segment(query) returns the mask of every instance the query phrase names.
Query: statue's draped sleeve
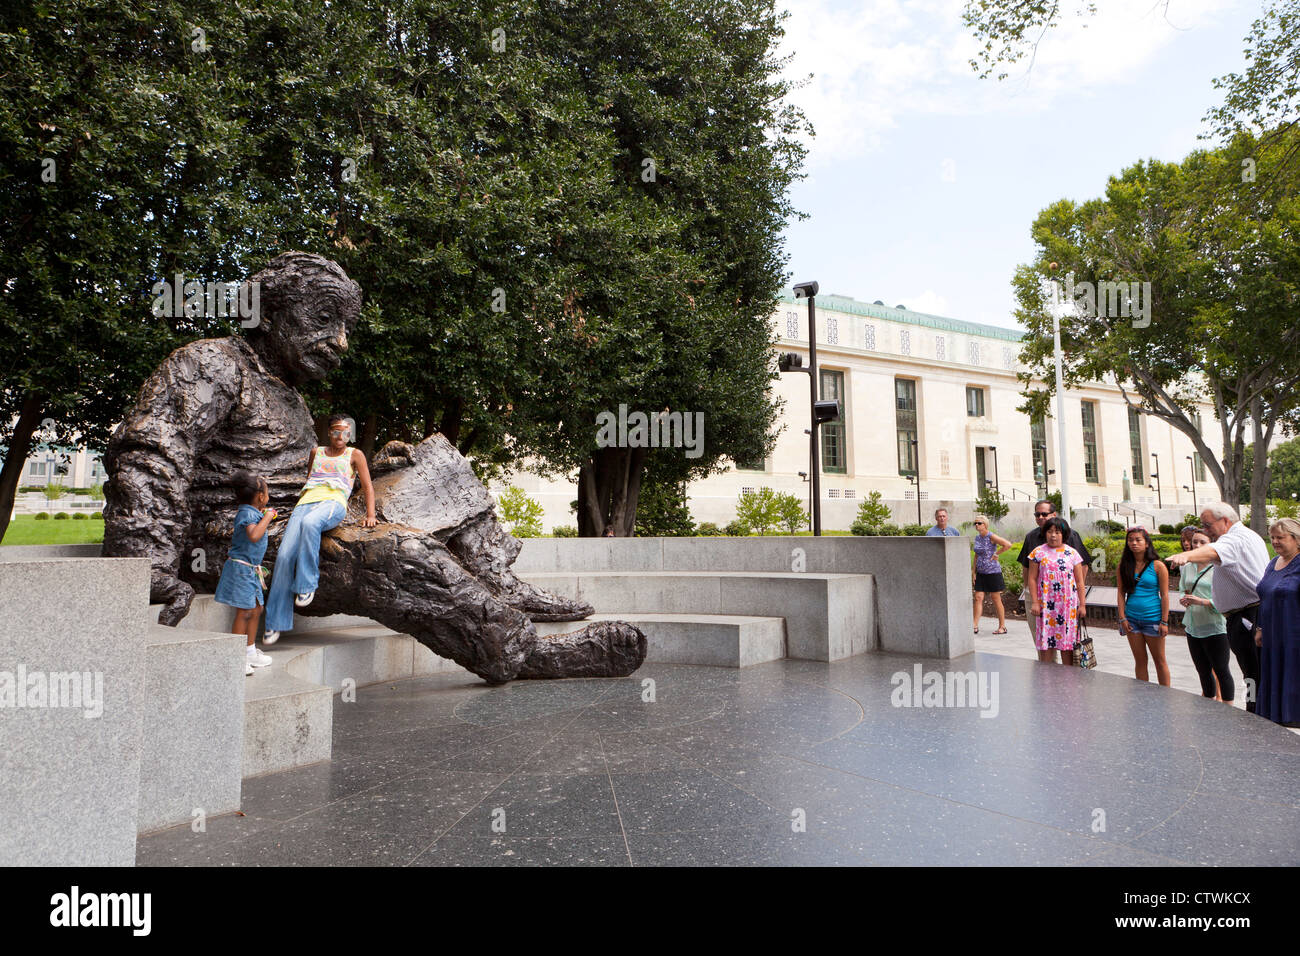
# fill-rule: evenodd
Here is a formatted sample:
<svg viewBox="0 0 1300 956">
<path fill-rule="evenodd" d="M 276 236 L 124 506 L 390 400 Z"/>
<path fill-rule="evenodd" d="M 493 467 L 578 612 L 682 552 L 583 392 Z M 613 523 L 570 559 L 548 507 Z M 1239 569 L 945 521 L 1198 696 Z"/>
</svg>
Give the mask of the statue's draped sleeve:
<svg viewBox="0 0 1300 956">
<path fill-rule="evenodd" d="M 244 379 L 246 360 L 238 349 L 220 340 L 200 340 L 173 351 L 146 382 L 138 400 L 111 438 L 104 460 L 109 477 L 106 487 L 104 556 L 150 554 L 152 566 L 151 601 L 168 605 L 159 620 L 173 624 L 185 615 L 194 591 L 178 577 L 191 518 L 189 494 L 199 457 L 237 404 Z"/>
</svg>

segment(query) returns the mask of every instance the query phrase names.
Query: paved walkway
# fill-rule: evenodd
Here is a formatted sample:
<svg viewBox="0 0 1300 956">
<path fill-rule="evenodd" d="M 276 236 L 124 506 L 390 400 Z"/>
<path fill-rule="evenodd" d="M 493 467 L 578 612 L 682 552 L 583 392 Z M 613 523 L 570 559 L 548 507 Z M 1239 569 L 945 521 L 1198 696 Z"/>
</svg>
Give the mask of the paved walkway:
<svg viewBox="0 0 1300 956">
<path fill-rule="evenodd" d="M 243 782 L 243 814 L 210 818 L 201 834 L 184 825 L 139 839 L 136 859 L 140 865 L 1181 865 L 1300 865 L 1300 740 L 1276 725 L 1215 702 L 1122 677 L 979 652 L 951 662 L 874 652 L 834 663 L 782 660 L 743 669 L 648 664 L 627 680 L 520 681 L 494 688 L 454 673 L 361 688 L 354 703 L 335 698 L 333 761 Z M 899 692 L 920 671 L 924 688 L 946 672 L 972 675 L 987 694 L 965 697 Z M 1030 651 L 1026 632 L 992 640 L 1001 652 Z M 1104 642 L 1098 652 L 1115 669 L 1121 656 Z"/>
<path fill-rule="evenodd" d="M 1036 660 L 1036 652 L 1027 622 L 1013 619 L 1007 620 L 1007 635 L 992 635 L 997 626 L 996 618 L 986 617 L 981 620 L 980 633 L 974 637 L 977 651 L 1006 655 L 1027 660 Z M 1127 640 L 1115 630 L 1098 626 L 1089 629 L 1098 657 L 1097 670 L 1123 677 L 1134 678 L 1134 659 Z M 1172 688 L 1201 696 L 1200 682 L 1183 635 L 1166 638 L 1166 657 L 1170 667 Z M 1244 711 L 1245 697 L 1241 672 L 1235 660 L 1230 657 L 1230 665 L 1236 686 L 1234 706 Z M 1154 664 L 1148 662 L 1149 682 L 1156 683 Z"/>
</svg>

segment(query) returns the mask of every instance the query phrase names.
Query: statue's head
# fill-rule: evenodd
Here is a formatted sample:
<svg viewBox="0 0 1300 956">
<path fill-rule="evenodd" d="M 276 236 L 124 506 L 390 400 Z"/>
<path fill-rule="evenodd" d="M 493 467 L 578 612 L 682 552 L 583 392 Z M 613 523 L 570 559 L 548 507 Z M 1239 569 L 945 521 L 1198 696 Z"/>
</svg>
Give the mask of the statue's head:
<svg viewBox="0 0 1300 956">
<path fill-rule="evenodd" d="M 361 289 L 338 264 L 319 255 L 302 252 L 288 252 L 278 256 L 248 281 L 258 283 L 259 307 L 258 324 L 248 330 L 249 342 L 275 370 L 293 384 L 322 378 L 340 365 L 342 353 L 347 349 L 347 335 L 356 325 L 361 307 Z"/>
</svg>

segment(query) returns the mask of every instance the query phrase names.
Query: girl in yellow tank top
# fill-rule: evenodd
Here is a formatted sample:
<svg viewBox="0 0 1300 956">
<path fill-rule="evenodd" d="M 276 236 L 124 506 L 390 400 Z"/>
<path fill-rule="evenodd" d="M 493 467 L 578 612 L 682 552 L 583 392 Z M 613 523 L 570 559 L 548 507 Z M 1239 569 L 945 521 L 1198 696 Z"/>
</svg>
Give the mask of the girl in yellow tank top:
<svg viewBox="0 0 1300 956">
<path fill-rule="evenodd" d="M 319 579 L 319 549 L 321 535 L 343 521 L 355 481 L 359 480 L 365 497 L 366 511 L 363 527 L 374 527 L 376 523 L 374 494 L 364 453 L 347 445 L 350 427 L 346 417 L 335 415 L 329 420 L 329 447 L 316 446 L 313 450 L 308 477 L 283 534 L 277 554 L 270 591 L 266 601 L 266 629 L 263 639 L 265 644 L 275 643 L 281 631 L 292 628 L 294 605 L 304 607 L 312 602 Z"/>
</svg>

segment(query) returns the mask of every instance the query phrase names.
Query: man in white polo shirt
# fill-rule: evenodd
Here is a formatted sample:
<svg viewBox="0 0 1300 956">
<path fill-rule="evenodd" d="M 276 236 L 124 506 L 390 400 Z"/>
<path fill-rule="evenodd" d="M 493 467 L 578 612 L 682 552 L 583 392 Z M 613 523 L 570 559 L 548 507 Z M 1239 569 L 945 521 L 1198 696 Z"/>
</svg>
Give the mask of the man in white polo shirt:
<svg viewBox="0 0 1300 956">
<path fill-rule="evenodd" d="M 1255 621 L 1260 603 L 1256 586 L 1264 575 L 1269 559 L 1267 548 L 1262 538 L 1240 521 L 1237 512 L 1227 503 L 1219 502 L 1202 509 L 1200 520 L 1212 539 L 1211 544 L 1172 555 L 1164 560 L 1169 567 L 1178 567 L 1189 562 L 1213 561 L 1217 566 L 1212 581 L 1212 600 L 1215 608 L 1226 616 L 1229 643 L 1247 682 L 1246 709 L 1255 713 L 1255 695 L 1259 679 L 1259 653 L 1254 638 Z"/>
</svg>

